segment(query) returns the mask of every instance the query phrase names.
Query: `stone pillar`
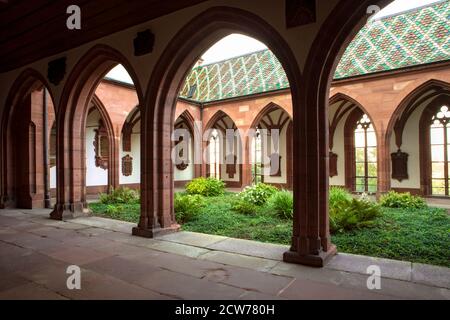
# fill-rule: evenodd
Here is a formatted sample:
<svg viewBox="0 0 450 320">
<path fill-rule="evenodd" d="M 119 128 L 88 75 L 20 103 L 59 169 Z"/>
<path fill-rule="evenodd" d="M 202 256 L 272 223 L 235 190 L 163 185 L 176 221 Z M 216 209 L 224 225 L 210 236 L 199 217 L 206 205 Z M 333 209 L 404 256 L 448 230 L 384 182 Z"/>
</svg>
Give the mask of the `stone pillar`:
<svg viewBox="0 0 450 320">
<path fill-rule="evenodd" d="M 252 152 L 251 147 L 252 139 L 253 138 L 248 135 L 248 130 L 247 130 L 242 138 L 243 142 L 242 167 L 242 187 L 248 186 L 252 184 L 253 176 L 252 178 L 252 173 L 251 152 Z"/>
<path fill-rule="evenodd" d="M 108 175 L 108 192 L 112 191 L 111 188 L 116 189 L 119 187 L 119 181 L 121 167 L 120 169 L 119 165 L 120 162 L 119 157 L 119 152 L 120 148 L 119 144 L 120 142 L 120 134 L 114 134 L 114 136 L 109 139 L 110 148 L 109 149 Z"/>
<path fill-rule="evenodd" d="M 390 178 L 391 166 L 390 146 L 389 141 L 386 141 L 386 133 L 384 129 L 380 128 L 377 136 L 377 140 L 378 170 L 377 175 L 378 173 L 378 180 L 377 197 L 378 197 L 386 193 L 390 190 L 391 176 Z"/>
<path fill-rule="evenodd" d="M 171 138 L 172 122 L 170 118 L 165 119 L 161 117 L 151 124 L 150 128 L 144 128 L 141 133 L 141 214 L 139 223 L 137 227 L 133 228 L 132 233 L 134 235 L 151 238 L 157 234 L 159 235 L 172 232 L 179 230 L 180 226 L 176 223 L 173 208 L 173 192 L 174 188 L 173 175 L 173 163 L 171 158 L 172 144 Z M 145 114 L 142 114 L 142 119 L 145 119 Z"/>
<path fill-rule="evenodd" d="M 12 135 L 14 140 L 13 146 L 14 150 L 13 155 L 14 156 L 12 165 L 14 169 L 15 181 L 15 192 L 12 193 L 14 196 L 17 208 L 33 209 L 33 196 L 36 192 L 35 149 L 36 133 L 36 127 L 32 120 L 32 94 L 26 97 L 20 107 L 20 115 L 18 111 L 13 118 L 14 128 Z"/>
<path fill-rule="evenodd" d="M 328 108 L 318 105 L 318 97 L 314 94 L 319 91 L 314 87 L 307 87 L 309 82 L 307 78 L 303 80 L 306 84 L 299 100 L 293 100 L 293 175 L 294 202 L 293 235 L 291 249 L 284 254 L 284 261 L 319 267 L 323 267 L 326 263 L 336 252 L 336 247 L 331 244 L 329 230 L 328 199 L 329 148 L 328 139 Z"/>
<path fill-rule="evenodd" d="M 82 112 L 78 112 L 71 118 L 65 119 L 58 115 L 56 116 L 57 126 L 56 143 L 57 191 L 57 201 L 53 211 L 50 215 L 50 219 L 60 220 L 69 219 L 81 216 L 88 215 L 88 209 L 86 199 L 85 172 L 85 130 Z"/>
</svg>

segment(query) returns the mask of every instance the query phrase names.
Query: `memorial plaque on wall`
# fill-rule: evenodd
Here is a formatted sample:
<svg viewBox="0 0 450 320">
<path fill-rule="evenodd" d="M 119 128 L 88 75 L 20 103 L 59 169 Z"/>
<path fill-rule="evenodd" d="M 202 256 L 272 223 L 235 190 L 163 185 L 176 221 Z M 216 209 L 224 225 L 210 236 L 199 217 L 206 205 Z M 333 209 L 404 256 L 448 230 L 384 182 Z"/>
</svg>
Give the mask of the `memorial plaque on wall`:
<svg viewBox="0 0 450 320">
<path fill-rule="evenodd" d="M 336 176 L 338 175 L 337 164 L 338 155 L 332 152 L 330 152 L 329 155 L 329 176 L 332 177 Z"/>
<path fill-rule="evenodd" d="M 399 181 L 405 180 L 409 178 L 408 173 L 407 165 L 408 161 L 408 154 L 403 152 L 400 149 L 396 152 L 391 154 L 392 166 L 392 179 L 395 179 Z"/>
</svg>

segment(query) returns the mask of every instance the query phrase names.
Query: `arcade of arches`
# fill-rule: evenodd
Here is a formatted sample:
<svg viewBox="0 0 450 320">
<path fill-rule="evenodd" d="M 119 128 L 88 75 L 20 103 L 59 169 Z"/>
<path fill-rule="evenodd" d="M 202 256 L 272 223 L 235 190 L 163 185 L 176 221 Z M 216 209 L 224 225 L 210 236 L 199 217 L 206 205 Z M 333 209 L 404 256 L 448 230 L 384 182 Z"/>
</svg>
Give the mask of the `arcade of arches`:
<svg viewBox="0 0 450 320">
<path fill-rule="evenodd" d="M 173 212 L 173 190 L 198 176 L 220 177 L 231 188 L 241 188 L 256 182 L 270 183 L 294 191 L 294 229 L 291 250 L 285 253 L 285 261 L 321 266 L 337 249 L 330 243 L 327 202 L 329 185 L 342 186 L 354 192 L 381 194 L 393 189 L 426 196 L 450 196 L 450 100 L 449 29 L 439 17 L 449 16 L 450 5 L 446 1 L 421 9 L 420 14 L 432 18 L 420 20 L 424 29 L 431 30 L 426 41 L 422 39 L 421 29 L 411 30 L 392 17 L 363 26 L 367 19 L 366 10 L 369 4 L 386 5 L 389 1 L 322 1 L 313 6 L 299 4 L 295 9 L 310 14 L 281 23 L 288 18 L 283 10 L 273 10 L 271 1 L 246 2 L 232 1 L 229 7 L 217 6 L 220 1 L 211 0 L 156 18 L 149 24 L 156 40 L 151 53 L 133 55 L 132 40 L 146 25 L 134 26 L 63 52 L 57 57 L 67 57 L 65 71 L 59 80 L 44 71 L 51 59 L 42 57 L 23 68 L 13 67 L 0 75 L 1 108 L 1 206 L 25 208 L 53 207 L 52 219 L 64 219 L 85 214 L 87 197 L 121 186 L 141 189 L 141 219 L 132 234 L 148 237 L 178 229 Z M 203 66 L 192 67 L 202 52 L 224 36 L 236 32 L 245 33 L 264 42 L 270 49 Z M 395 28 L 389 33 L 393 38 L 377 46 L 385 48 L 383 52 L 363 52 L 363 40 L 372 44 L 380 40 L 376 33 L 384 28 Z M 121 63 L 133 79 L 132 84 L 105 77 L 106 72 Z M 434 54 L 423 54 L 407 60 L 412 51 L 425 50 L 423 41 L 432 42 Z M 277 129 L 278 141 L 265 148 L 262 142 L 273 129 Z M 399 34 L 415 34 L 418 38 L 400 39 Z M 180 161 L 172 162 L 171 154 L 173 146 Z M 403 14 L 402 19 L 412 19 L 412 12 Z M 235 133 L 228 139 L 229 130 Z M 386 63 L 375 63 L 378 58 Z"/>
</svg>

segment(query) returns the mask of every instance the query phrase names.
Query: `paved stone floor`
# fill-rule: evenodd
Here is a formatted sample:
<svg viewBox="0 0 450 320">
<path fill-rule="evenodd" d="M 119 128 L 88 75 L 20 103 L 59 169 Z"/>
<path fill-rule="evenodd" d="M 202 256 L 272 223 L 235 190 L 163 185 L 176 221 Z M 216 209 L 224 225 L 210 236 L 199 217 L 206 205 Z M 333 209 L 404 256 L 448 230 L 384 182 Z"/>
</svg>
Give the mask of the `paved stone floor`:
<svg viewBox="0 0 450 320">
<path fill-rule="evenodd" d="M 282 254 L 288 247 L 216 236 L 185 232 L 181 232 L 154 239 L 147 239 L 131 236 L 131 229 L 134 224 L 95 217 L 85 217 L 63 222 L 48 219 L 49 210 L 0 210 L 0 299 L 222 299 L 226 300 L 243 299 L 247 300 L 256 299 L 450 299 L 450 269 L 390 260 L 343 254 L 337 255 L 326 268 L 319 269 L 285 263 L 281 261 Z M 382 269 L 381 290 L 368 290 L 366 269 L 370 265 L 377 265 Z M 66 283 L 68 276 L 66 270 L 69 265 L 78 265 L 81 269 L 81 290 L 68 290 Z"/>
</svg>

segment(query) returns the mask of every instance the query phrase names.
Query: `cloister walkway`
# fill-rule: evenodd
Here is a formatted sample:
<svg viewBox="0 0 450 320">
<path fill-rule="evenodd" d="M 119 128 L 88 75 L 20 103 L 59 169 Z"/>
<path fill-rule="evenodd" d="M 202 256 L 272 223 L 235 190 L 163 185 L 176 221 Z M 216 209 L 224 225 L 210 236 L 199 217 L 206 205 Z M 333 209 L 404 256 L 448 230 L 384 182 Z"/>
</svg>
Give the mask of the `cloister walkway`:
<svg viewBox="0 0 450 320">
<path fill-rule="evenodd" d="M 337 255 L 326 268 L 318 269 L 281 262 L 282 253 L 288 248 L 282 246 L 187 232 L 181 232 L 153 239 L 147 239 L 131 236 L 131 229 L 134 224 L 97 217 L 84 217 L 65 222 L 48 219 L 49 210 L 0 210 L 0 299 L 226 299 L 386 299 L 450 299 L 450 269 L 411 263 L 344 254 Z M 366 268 L 370 265 L 379 265 L 382 271 L 381 290 L 368 290 Z M 68 276 L 66 272 L 68 265 L 78 265 L 81 269 L 81 290 L 69 290 L 65 284 Z"/>
</svg>

